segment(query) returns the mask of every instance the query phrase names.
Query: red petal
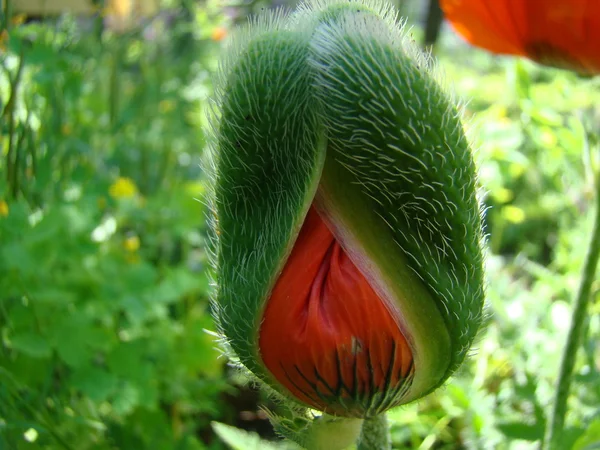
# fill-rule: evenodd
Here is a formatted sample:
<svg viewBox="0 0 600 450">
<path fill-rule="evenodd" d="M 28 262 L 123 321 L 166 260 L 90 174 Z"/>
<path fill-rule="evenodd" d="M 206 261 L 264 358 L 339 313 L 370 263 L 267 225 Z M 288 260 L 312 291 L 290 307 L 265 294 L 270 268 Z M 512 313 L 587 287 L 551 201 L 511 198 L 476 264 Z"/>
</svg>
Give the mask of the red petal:
<svg viewBox="0 0 600 450">
<path fill-rule="evenodd" d="M 496 53 L 526 56 L 540 63 L 576 71 L 582 74 L 600 74 L 600 3 L 587 0 L 508 0 L 441 0 L 440 5 L 444 11 L 446 19 L 452 24 L 456 31 L 472 44 Z"/>
<path fill-rule="evenodd" d="M 260 331 L 259 346 L 263 362 L 276 379 L 301 401 L 327 413 L 348 416 L 374 415 L 398 402 L 412 381 L 413 363 L 411 350 L 394 317 L 341 247 L 314 208 L 311 208 L 285 267 L 273 290 L 266 309 Z"/>
</svg>

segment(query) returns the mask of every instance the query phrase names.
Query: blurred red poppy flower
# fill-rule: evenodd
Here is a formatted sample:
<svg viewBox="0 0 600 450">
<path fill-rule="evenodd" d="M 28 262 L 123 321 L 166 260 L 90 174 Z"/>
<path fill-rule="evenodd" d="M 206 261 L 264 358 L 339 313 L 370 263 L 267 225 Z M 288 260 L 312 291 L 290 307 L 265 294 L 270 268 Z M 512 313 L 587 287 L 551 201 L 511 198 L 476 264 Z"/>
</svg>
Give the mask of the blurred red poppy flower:
<svg viewBox="0 0 600 450">
<path fill-rule="evenodd" d="M 457 32 L 470 43 L 496 53 L 525 56 L 541 64 L 575 71 L 584 75 L 600 74 L 600 1 L 575 0 L 440 0 L 440 4 L 447 18 Z"/>
</svg>

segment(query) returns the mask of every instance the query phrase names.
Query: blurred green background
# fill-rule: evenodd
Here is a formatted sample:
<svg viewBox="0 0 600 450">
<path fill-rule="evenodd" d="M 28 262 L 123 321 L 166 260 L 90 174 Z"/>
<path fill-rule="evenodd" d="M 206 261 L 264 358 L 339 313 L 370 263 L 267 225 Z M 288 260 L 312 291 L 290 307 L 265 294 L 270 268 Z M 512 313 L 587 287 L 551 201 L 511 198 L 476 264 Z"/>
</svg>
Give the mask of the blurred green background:
<svg viewBox="0 0 600 450">
<path fill-rule="evenodd" d="M 156 2 L 157 8 L 143 14 L 126 0 L 112 0 L 83 15 L 60 14 L 41 18 L 18 12 L 19 0 L 10 5 L 4 2 L 0 46 L 0 449 L 183 449 L 269 448 L 254 435 L 211 425 L 216 420 L 271 439 L 275 437 L 260 405 L 276 408 L 220 357 L 208 306 L 209 282 L 206 271 L 204 186 L 206 181 L 200 165 L 205 147 L 206 111 L 210 108 L 211 78 L 221 49 L 231 31 L 251 13 L 274 5 L 270 2 L 172 0 Z M 435 52 L 458 97 L 466 101 L 465 124 L 477 153 L 489 239 L 487 325 L 478 338 L 471 358 L 443 389 L 416 403 L 390 412 L 394 449 L 536 449 L 543 434 L 571 309 L 591 230 L 593 183 L 585 160 L 597 145 L 600 126 L 600 80 L 586 79 L 512 58 L 493 56 L 466 45 L 444 27 Z M 592 310 L 586 325 L 584 346 L 578 357 L 566 433 L 568 448 L 583 449 L 600 437 L 600 283 L 594 283 Z M 399 2 L 417 41 L 421 41 L 425 2 L 416 0 Z"/>
</svg>

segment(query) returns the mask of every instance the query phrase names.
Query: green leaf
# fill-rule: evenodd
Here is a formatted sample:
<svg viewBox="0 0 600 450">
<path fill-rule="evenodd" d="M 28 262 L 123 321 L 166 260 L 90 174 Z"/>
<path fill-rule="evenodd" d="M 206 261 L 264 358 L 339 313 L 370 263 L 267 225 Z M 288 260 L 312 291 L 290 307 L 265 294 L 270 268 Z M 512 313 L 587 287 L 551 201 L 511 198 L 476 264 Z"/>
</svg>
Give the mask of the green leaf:
<svg viewBox="0 0 600 450">
<path fill-rule="evenodd" d="M 148 311 L 147 307 L 144 303 L 138 296 L 128 295 L 124 297 L 120 302 L 128 318 L 134 325 L 138 325 L 144 322 L 144 321 L 148 316 Z"/>
<path fill-rule="evenodd" d="M 595 419 L 589 426 L 582 436 L 577 439 L 573 446 L 573 450 L 600 450 L 600 419 Z"/>
<path fill-rule="evenodd" d="M 106 357 L 106 364 L 112 372 L 121 377 L 136 380 L 142 380 L 148 377 L 147 363 L 143 361 L 145 349 L 144 342 L 138 340 L 126 343 L 122 343 L 114 348 Z"/>
<path fill-rule="evenodd" d="M 30 332 L 24 332 L 13 335 L 10 339 L 11 347 L 35 358 L 48 358 L 51 354 L 51 347 L 48 341 L 41 335 Z"/>
<path fill-rule="evenodd" d="M 0 263 L 6 267 L 4 268 L 15 270 L 24 275 L 28 275 L 36 270 L 37 265 L 27 249 L 19 242 L 13 242 L 4 245 L 0 253 Z"/>
<path fill-rule="evenodd" d="M 160 283 L 157 289 L 148 295 L 150 301 L 155 301 L 163 303 L 171 303 L 176 301 L 183 296 L 198 291 L 203 285 L 203 277 L 196 274 L 190 274 L 187 269 L 172 270 L 165 279 Z"/>
<path fill-rule="evenodd" d="M 513 76 L 514 88 L 516 93 L 519 98 L 528 98 L 530 94 L 531 78 L 529 73 L 524 63 L 520 60 L 516 59 L 514 63 L 513 70 Z"/>
<path fill-rule="evenodd" d="M 219 358 L 219 352 L 216 348 L 218 344 L 215 337 L 210 335 L 206 330 L 212 330 L 216 327 L 209 316 L 197 314 L 196 316 L 191 315 L 185 325 L 185 331 L 178 339 L 176 346 L 178 350 L 174 357 L 176 362 L 185 364 L 187 370 L 213 377 L 217 377 L 222 371 L 222 365 L 225 361 Z"/>
<path fill-rule="evenodd" d="M 72 367 L 79 367 L 90 360 L 92 355 L 92 351 L 89 345 L 92 326 L 80 313 L 71 315 L 71 316 L 53 323 L 52 334 L 52 340 L 57 352 L 63 361 Z"/>
<path fill-rule="evenodd" d="M 256 433 L 245 431 L 219 422 L 213 421 L 211 424 L 214 431 L 231 449 L 236 450 L 289 450 L 299 448 L 291 443 L 283 442 L 272 442 L 261 439 L 259 435 Z"/>
<path fill-rule="evenodd" d="M 535 441 L 541 439 L 544 434 L 544 426 L 541 424 L 528 424 L 518 421 L 506 422 L 498 424 L 498 429 L 507 437 L 511 439 L 517 439 L 531 441 Z"/>
<path fill-rule="evenodd" d="M 0 221 L 0 231 L 6 231 L 9 235 L 20 236 L 30 228 L 28 220 L 29 210 L 29 206 L 26 202 L 22 201 L 13 201 L 8 204 L 9 210 L 9 214 Z"/>
<path fill-rule="evenodd" d="M 51 286 L 41 285 L 29 291 L 29 295 L 35 303 L 43 303 L 56 305 L 59 304 L 73 304 L 76 298 L 73 292 Z"/>
<path fill-rule="evenodd" d="M 146 262 L 142 262 L 142 263 L 130 266 L 126 266 L 126 271 L 118 275 L 122 277 L 122 282 L 125 283 L 126 288 L 130 290 L 131 293 L 137 293 L 142 289 L 154 283 L 157 277 L 157 272 L 154 267 Z"/>
<path fill-rule="evenodd" d="M 139 405 L 140 395 L 140 391 L 134 384 L 130 383 L 125 383 L 118 391 L 113 402 L 113 408 L 116 413 L 122 416 L 128 415 Z"/>
<path fill-rule="evenodd" d="M 54 208 L 49 211 L 42 219 L 39 223 L 32 228 L 27 237 L 28 244 L 38 244 L 43 242 L 47 242 L 59 235 L 64 230 L 66 223 L 65 217 L 60 208 Z"/>
<path fill-rule="evenodd" d="M 103 369 L 95 367 L 88 366 L 74 373 L 71 384 L 75 388 L 80 390 L 94 401 L 99 403 L 105 400 L 116 391 L 118 380 L 114 374 L 110 373 Z"/>
</svg>

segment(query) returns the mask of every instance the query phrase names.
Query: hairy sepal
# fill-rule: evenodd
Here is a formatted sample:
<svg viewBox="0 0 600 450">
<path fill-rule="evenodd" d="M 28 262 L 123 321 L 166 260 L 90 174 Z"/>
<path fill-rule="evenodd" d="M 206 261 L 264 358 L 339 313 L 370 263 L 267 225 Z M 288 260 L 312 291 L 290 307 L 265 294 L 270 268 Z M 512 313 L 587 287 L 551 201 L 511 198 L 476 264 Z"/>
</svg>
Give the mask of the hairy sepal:
<svg viewBox="0 0 600 450">
<path fill-rule="evenodd" d="M 322 125 L 317 116 L 317 105 L 312 94 L 313 77 L 307 61 L 309 55 L 308 34 L 285 29 L 280 15 L 263 16 L 236 37 L 228 49 L 216 83 L 216 113 L 211 120 L 214 132 L 211 168 L 213 176 L 210 202 L 213 213 L 212 224 L 216 292 L 214 296 L 213 306 L 220 333 L 226 338 L 226 346 L 247 368 L 264 381 L 274 383 L 260 361 L 257 344 L 257 336 L 261 318 L 269 293 L 291 249 L 315 194 L 324 159 L 324 138 Z"/>
<path fill-rule="evenodd" d="M 481 242 L 482 236 L 480 210 L 476 195 L 475 169 L 457 110 L 430 74 L 431 69 L 426 59 L 418 57 L 405 36 L 391 29 L 387 21 L 370 14 L 349 12 L 318 26 L 311 41 L 312 55 L 310 62 L 316 74 L 315 87 L 322 104 L 322 112 L 328 135 L 327 156 L 317 197 L 317 204 L 346 250 L 392 311 L 396 311 L 403 331 L 412 344 L 415 361 L 415 377 L 412 387 L 401 403 L 418 398 L 441 384 L 464 359 L 480 324 L 484 296 Z"/>
</svg>

